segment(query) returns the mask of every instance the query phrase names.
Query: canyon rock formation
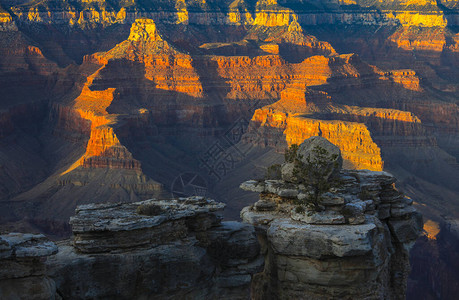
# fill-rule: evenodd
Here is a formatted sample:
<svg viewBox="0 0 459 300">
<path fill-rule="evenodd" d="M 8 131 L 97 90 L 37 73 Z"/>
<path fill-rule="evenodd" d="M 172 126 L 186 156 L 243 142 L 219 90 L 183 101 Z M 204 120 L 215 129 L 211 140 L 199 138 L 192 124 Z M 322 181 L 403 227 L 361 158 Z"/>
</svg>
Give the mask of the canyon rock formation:
<svg viewBox="0 0 459 300">
<path fill-rule="evenodd" d="M 231 221 L 223 223 L 216 213 L 224 208 L 224 204 L 196 197 L 178 199 L 174 202 L 151 200 L 128 204 L 94 204 L 79 206 L 72 220 L 72 229 L 75 236 L 73 241 L 59 242 L 57 246 L 42 235 L 12 233 L 0 236 L 0 259 L 2 266 L 0 281 L 0 298 L 5 299 L 56 299 L 69 298 L 76 299 L 99 298 L 125 299 L 134 297 L 179 299 L 184 297 L 205 298 L 218 296 L 227 299 L 247 299 L 252 274 L 261 270 L 263 263 L 253 226 Z"/>
<path fill-rule="evenodd" d="M 0 262 L 2 266 L 0 273 L 0 297 L 3 299 L 55 299 L 56 293 L 56 286 L 54 281 L 48 277 L 44 260 L 49 256 L 57 253 L 58 247 L 43 235 L 26 234 L 18 233 L 9 233 L 11 234 L 0 235 Z"/>
<path fill-rule="evenodd" d="M 0 280 L 0 298 L 65 299 L 111 298 L 172 299 L 195 298 L 250 299 L 324 299 L 332 297 L 360 299 L 404 299 L 409 268 L 409 249 L 419 235 L 422 225 L 422 218 L 412 207 L 412 202 L 393 187 L 395 177 L 385 172 L 341 170 L 340 164 L 333 164 L 333 170 L 339 172 L 328 178 L 339 182 L 323 195 L 323 210 L 299 210 L 294 201 L 312 192 L 311 186 L 279 180 L 248 181 L 240 185 L 243 189 L 260 192 L 260 200 L 241 212 L 242 219 L 251 224 L 222 220 L 221 213 L 226 204 L 197 196 L 172 200 L 149 200 L 132 203 L 114 203 L 79 205 L 70 221 L 74 238 L 54 244 L 42 235 L 12 233 L 0 236 L 0 259 L 3 267 Z M 309 139 L 310 147 L 303 147 L 298 158 L 305 154 L 313 154 L 315 149 L 329 143 L 323 138 Z M 331 144 L 324 149 L 340 150 Z"/>
<path fill-rule="evenodd" d="M 265 256 L 265 268 L 263 272 L 256 275 L 252 284 L 252 298 L 257 299 L 327 299 L 334 298 L 371 299 L 405 299 L 407 278 L 410 270 L 409 263 L 409 251 L 420 234 L 422 227 L 422 217 L 412 206 L 413 201 L 402 194 L 394 188 L 395 179 L 390 173 L 382 172 L 341 170 L 341 166 L 337 164 L 330 169 L 339 172 L 334 177 L 318 178 L 319 182 L 294 181 L 274 179 L 260 181 L 247 181 L 240 185 L 242 189 L 260 193 L 260 198 L 254 205 L 244 208 L 241 212 L 242 219 L 258 228 L 258 233 Z M 298 149 L 297 158 L 302 158 L 314 154 L 314 149 L 322 148 L 331 155 L 335 150 L 324 143 L 325 139 L 317 137 L 306 140 Z M 319 206 L 312 207 L 314 190 L 322 180 L 329 181 L 331 186 L 321 192 Z M 312 177 L 322 175 L 313 173 Z M 303 174 L 300 169 L 296 174 Z M 314 162 L 315 158 L 307 161 Z"/>
<path fill-rule="evenodd" d="M 430 221 L 443 225 L 444 215 L 457 220 L 459 192 L 457 185 L 459 150 L 459 36 L 457 32 L 459 17 L 457 1 L 362 1 L 281 0 L 133 1 L 26 1 L 0 0 L 0 232 L 44 232 L 56 238 L 66 238 L 72 233 L 68 221 L 77 206 L 92 203 L 135 202 L 155 198 L 177 198 L 177 184 L 187 176 L 200 179 L 198 186 L 184 182 L 183 196 L 197 195 L 197 189 L 226 204 L 225 217 L 238 218 L 239 210 L 257 199 L 238 189 L 239 182 L 264 175 L 266 166 L 279 162 L 287 145 L 300 143 L 312 136 L 323 136 L 340 148 L 345 168 L 389 171 L 399 179 L 396 186 L 418 202 L 414 204 Z M 438 286 L 430 279 L 423 283 L 418 279 L 408 284 L 429 285 L 434 295 Z M 441 293 L 455 295 L 452 289 Z"/>
<path fill-rule="evenodd" d="M 128 298 L 167 299 L 200 298 L 245 299 L 249 297 L 251 279 L 253 274 L 261 270 L 264 262 L 253 226 L 233 221 L 222 222 L 218 213 L 224 208 L 225 204 L 198 197 L 173 200 L 148 200 L 141 202 L 125 204 L 91 204 L 78 207 L 71 223 L 74 236 L 73 241 L 58 242 L 59 252 L 47 260 L 48 274 L 54 281 L 61 297 L 74 299 L 99 298 L 124 299 Z"/>
</svg>

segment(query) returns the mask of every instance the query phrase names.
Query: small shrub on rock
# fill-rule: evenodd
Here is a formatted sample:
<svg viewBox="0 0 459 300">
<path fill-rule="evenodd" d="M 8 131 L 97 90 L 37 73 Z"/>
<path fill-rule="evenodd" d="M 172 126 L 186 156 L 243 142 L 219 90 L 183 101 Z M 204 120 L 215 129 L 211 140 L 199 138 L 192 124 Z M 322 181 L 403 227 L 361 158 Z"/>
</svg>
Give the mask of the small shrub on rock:
<svg viewBox="0 0 459 300">
<path fill-rule="evenodd" d="M 339 185 L 337 181 L 337 175 L 342 166 L 342 160 L 340 151 L 337 147 L 324 138 L 320 137 L 312 137 L 304 142 L 299 146 L 295 144 L 285 151 L 285 156 L 286 162 L 282 170 L 282 175 L 284 180 L 294 179 L 294 183 L 303 184 L 309 187 L 309 191 L 303 199 L 296 201 L 298 205 L 305 206 L 316 211 L 320 211 L 324 209 L 322 205 L 322 195 L 330 190 L 330 188 Z"/>
<path fill-rule="evenodd" d="M 303 205 L 299 205 L 295 207 L 295 212 L 299 214 L 301 214 L 305 212 L 305 209 Z"/>
<path fill-rule="evenodd" d="M 301 145 L 293 144 L 284 153 L 285 161 L 282 165 L 273 165 L 268 168 L 265 179 L 275 179 L 282 178 L 285 182 L 299 185 L 301 184 L 308 187 L 309 191 L 304 198 L 293 200 L 294 204 L 298 205 L 297 210 L 303 208 L 307 207 L 316 211 L 321 211 L 325 209 L 322 204 L 322 194 L 326 193 L 333 187 L 337 188 L 341 185 L 337 176 L 342 167 L 343 162 L 339 148 L 334 145 L 324 138 L 319 136 L 315 136 L 304 141 Z"/>
<path fill-rule="evenodd" d="M 320 211 L 322 207 L 321 204 L 322 200 L 321 195 L 329 190 L 333 184 L 328 176 L 336 166 L 330 163 L 330 157 L 332 162 L 337 159 L 337 155 L 330 155 L 327 150 L 319 146 L 317 146 L 311 151 L 313 155 L 308 156 L 305 163 L 300 154 L 295 161 L 295 167 L 293 171 L 295 177 L 299 178 L 301 183 L 308 183 L 312 189 L 312 193 L 309 193 L 306 199 L 306 205 L 315 210 Z"/>
<path fill-rule="evenodd" d="M 373 198 L 371 194 L 368 190 L 361 190 L 359 194 L 359 198 L 362 200 L 366 200 L 371 199 Z"/>
<path fill-rule="evenodd" d="M 137 214 L 143 215 L 152 216 L 160 215 L 163 211 L 163 210 L 160 206 L 153 204 L 141 204 L 143 205 L 139 205 L 136 210 Z"/>
<path fill-rule="evenodd" d="M 281 165 L 279 164 L 274 164 L 267 168 L 266 174 L 265 175 L 265 179 L 270 180 L 277 180 L 281 179 Z"/>
<path fill-rule="evenodd" d="M 285 150 L 284 156 L 286 164 L 287 163 L 294 163 L 296 160 L 299 147 L 297 144 L 292 144 L 289 148 Z"/>
</svg>

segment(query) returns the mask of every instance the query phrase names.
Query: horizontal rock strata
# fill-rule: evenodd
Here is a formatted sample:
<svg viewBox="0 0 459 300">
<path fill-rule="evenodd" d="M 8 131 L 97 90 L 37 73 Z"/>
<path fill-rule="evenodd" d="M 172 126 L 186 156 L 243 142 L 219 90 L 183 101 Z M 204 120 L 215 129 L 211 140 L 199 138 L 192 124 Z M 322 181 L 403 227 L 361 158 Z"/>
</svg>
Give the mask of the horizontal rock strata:
<svg viewBox="0 0 459 300">
<path fill-rule="evenodd" d="M 217 212 L 223 209 L 224 204 L 198 197 L 173 200 L 149 200 L 135 203 L 115 204 L 95 204 L 79 206 L 71 222 L 74 238 L 73 243 L 66 241 L 59 244 L 59 253 L 51 258 L 47 264 L 59 292 L 63 297 L 75 299 L 88 298 L 109 298 L 113 299 L 142 298 L 168 299 L 197 298 L 247 299 L 252 275 L 261 270 L 264 262 L 253 226 L 233 221 L 222 222 Z"/>
<path fill-rule="evenodd" d="M 55 299 L 56 293 L 56 287 L 55 282 L 46 275 L 46 268 L 44 262 L 48 256 L 55 254 L 58 250 L 57 246 L 43 235 L 37 234 L 8 233 L 10 234 L 0 235 L 0 299 Z"/>
<path fill-rule="evenodd" d="M 337 174 L 322 179 L 300 178 L 301 170 L 293 171 L 294 179 L 285 169 L 292 162 L 285 162 L 282 167 L 282 179 L 261 180 L 257 181 L 253 180 L 242 183 L 240 187 L 245 190 L 260 193 L 260 200 L 253 205 L 245 208 L 241 211 L 241 217 L 245 222 L 255 225 L 259 230 L 259 236 L 265 255 L 265 268 L 263 272 L 256 275 L 252 284 L 252 295 L 254 299 L 328 299 L 332 298 L 355 299 L 405 299 L 407 278 L 409 273 L 409 250 L 419 235 L 422 228 L 422 217 L 412 206 L 412 201 L 394 188 L 395 178 L 389 173 L 364 170 L 342 170 Z M 317 137 L 306 140 L 299 148 L 298 158 L 308 157 L 306 143 L 313 144 Z M 329 186 L 325 191 L 319 184 L 323 186 L 328 181 Z M 336 171 L 340 169 L 340 164 L 335 164 Z M 316 190 L 323 190 L 319 195 Z"/>
<path fill-rule="evenodd" d="M 113 24 L 130 22 L 135 19 L 141 17 L 160 18 L 171 24 L 224 25 L 254 25 L 277 26 L 288 25 L 294 17 L 298 17 L 299 21 L 306 25 L 337 24 L 380 25 L 392 26 L 397 25 L 409 26 L 444 27 L 449 22 L 455 24 L 457 17 L 454 10 L 445 15 L 439 6 L 433 1 L 426 1 L 418 3 L 405 1 L 388 1 L 375 3 L 366 1 L 329 1 L 322 3 L 311 1 L 304 5 L 303 1 L 268 1 L 260 0 L 255 3 L 248 1 L 230 1 L 223 5 L 217 1 L 195 2 L 180 1 L 155 1 L 151 3 L 133 5 L 131 1 L 123 5 L 114 5 L 105 1 L 77 1 L 78 5 L 63 4 L 57 5 L 47 0 L 43 6 L 25 5 L 11 6 L 11 10 L 20 22 L 29 23 L 55 23 L 83 27 L 91 27 L 97 25 L 107 26 Z M 6 14 L 0 19 L 6 25 L 11 24 L 10 15 Z"/>
</svg>

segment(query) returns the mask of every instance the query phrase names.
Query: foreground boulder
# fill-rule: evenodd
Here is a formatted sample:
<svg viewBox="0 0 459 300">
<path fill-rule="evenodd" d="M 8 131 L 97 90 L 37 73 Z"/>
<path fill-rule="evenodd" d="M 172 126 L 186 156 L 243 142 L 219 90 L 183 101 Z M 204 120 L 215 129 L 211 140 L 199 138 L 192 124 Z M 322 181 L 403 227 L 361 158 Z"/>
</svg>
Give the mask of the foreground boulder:
<svg viewBox="0 0 459 300">
<path fill-rule="evenodd" d="M 224 208 L 224 204 L 199 197 L 193 197 L 174 200 L 150 200 L 134 203 L 112 204 L 96 204 L 79 206 L 71 220 L 74 240 L 59 243 L 59 253 L 47 261 L 50 276 L 55 280 L 58 291 L 66 299 L 210 299 L 218 297 L 224 299 L 247 299 L 253 274 L 260 272 L 264 263 L 253 225 L 236 222 L 222 222 L 218 212 Z"/>
<path fill-rule="evenodd" d="M 412 200 L 407 198 L 394 187 L 395 178 L 390 173 L 362 170 L 341 170 L 325 182 L 323 178 L 319 181 L 297 178 L 296 182 L 280 180 L 247 181 L 240 185 L 242 189 L 260 193 L 260 200 L 253 205 L 245 208 L 241 212 L 241 216 L 244 221 L 256 226 L 265 256 L 265 270 L 255 276 L 252 285 L 252 298 L 257 299 L 405 299 L 407 278 L 409 273 L 409 250 L 421 232 L 422 226 L 422 217 L 412 206 Z M 317 189 L 317 182 L 328 189 Z"/>
<path fill-rule="evenodd" d="M 56 253 L 58 249 L 56 245 L 41 234 L 33 234 L 11 233 L 10 234 L 0 235 L 0 299 L 55 299 L 56 295 L 56 287 L 55 282 L 46 275 L 46 270 L 44 262 L 48 256 Z"/>
</svg>

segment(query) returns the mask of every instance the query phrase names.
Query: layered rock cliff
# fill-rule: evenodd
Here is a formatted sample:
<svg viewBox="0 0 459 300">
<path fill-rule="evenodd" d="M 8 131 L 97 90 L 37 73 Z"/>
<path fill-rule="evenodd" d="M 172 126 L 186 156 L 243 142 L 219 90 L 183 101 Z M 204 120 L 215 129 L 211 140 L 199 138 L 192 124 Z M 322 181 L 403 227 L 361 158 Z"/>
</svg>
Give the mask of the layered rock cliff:
<svg viewBox="0 0 459 300">
<path fill-rule="evenodd" d="M 136 2 L 113 3 L 106 1 L 79 1 L 63 4 L 50 1 L 45 1 L 39 5 L 32 2 L 18 5 L 4 1 L 6 5 L 13 5 L 11 9 L 15 16 L 22 22 L 58 23 L 84 27 L 128 22 L 140 17 L 149 17 L 162 18 L 171 23 L 217 25 L 227 24 L 232 25 L 248 24 L 252 25 L 275 26 L 288 25 L 296 13 L 301 20 L 313 25 L 334 23 L 375 25 L 393 25 L 400 24 L 404 26 L 420 25 L 430 27 L 447 25 L 447 21 L 455 22 L 455 10 L 448 11 L 448 15 L 444 13 L 442 4 L 435 1 L 391 1 L 379 2 L 357 1 L 270 1 L 260 0 L 255 3 L 248 1 L 226 1 L 222 3 L 217 1 L 193 2 L 179 0 L 148 3 Z"/>
<path fill-rule="evenodd" d="M 385 172 L 357 171 L 341 170 L 338 163 L 331 166 L 330 173 L 316 174 L 316 163 L 324 168 L 319 148 L 324 149 L 329 155 L 338 153 L 334 159 L 339 161 L 339 150 L 324 139 L 316 137 L 306 140 L 292 156 L 296 164 L 299 160 L 306 161 L 304 174 L 301 168 L 293 172 L 294 180 L 289 167 L 293 163 L 287 162 L 282 165 L 282 179 L 274 179 L 258 181 L 252 180 L 241 184 L 242 189 L 260 193 L 260 199 L 253 205 L 245 208 L 240 212 L 243 220 L 256 226 L 265 256 L 265 268 L 263 272 L 256 275 L 252 284 L 252 294 L 254 299 L 278 299 L 301 298 L 321 299 L 336 298 L 369 299 L 405 299 L 407 278 L 409 271 L 409 250 L 420 233 L 422 226 L 422 218 L 412 206 L 412 200 L 405 197 L 394 188 L 395 177 Z M 329 181 L 329 188 L 323 189 L 323 181 Z M 307 173 L 310 177 L 300 177 Z"/>
<path fill-rule="evenodd" d="M 323 84 L 331 77 L 355 76 L 359 66 L 351 66 L 356 60 L 346 56 L 333 57 L 313 56 L 298 64 L 293 64 L 286 61 L 279 55 L 242 56 L 230 57 L 217 56 L 209 57 L 204 56 L 194 61 L 190 55 L 181 52 L 160 34 L 156 25 L 151 19 L 139 19 L 132 25 L 129 37 L 109 51 L 96 53 L 85 57 L 85 64 L 97 63 L 101 67 L 88 77 L 79 94 L 72 102 L 73 109 L 83 118 L 91 122 L 91 128 L 85 154 L 61 174 L 68 176 L 72 170 L 80 167 L 92 169 L 96 168 L 123 169 L 141 171 L 141 164 L 120 140 L 130 137 L 118 135 L 123 133 L 122 125 L 132 119 L 151 119 L 154 124 L 161 127 L 182 124 L 189 127 L 218 127 L 223 122 L 227 122 L 236 117 L 232 111 L 237 104 L 225 103 L 226 116 L 212 115 L 196 110 L 205 101 L 217 102 L 209 107 L 210 112 L 221 110 L 220 99 L 233 100 L 243 100 L 276 99 L 287 84 L 298 85 L 312 85 Z M 294 32 L 297 38 L 306 37 L 294 19 L 289 26 L 289 32 Z M 326 61 L 322 74 L 311 75 L 311 71 Z M 128 77 L 123 74 L 123 67 L 132 70 Z M 165 115 L 164 110 L 170 111 L 172 116 Z M 138 95 L 132 99 L 130 94 Z M 126 109 L 130 111 L 128 115 Z"/>
<path fill-rule="evenodd" d="M 133 203 L 111 203 L 80 205 L 70 221 L 74 238 L 54 244 L 41 235 L 11 234 L 0 236 L 0 260 L 5 265 L 0 275 L 0 297 L 5 298 L 12 297 L 42 299 L 67 298 L 77 299 L 102 298 L 122 299 L 129 298 L 181 299 L 186 298 L 265 299 L 351 297 L 355 299 L 404 299 L 407 273 L 409 268 L 408 250 L 418 235 L 422 225 L 421 218 L 411 206 L 412 202 L 394 188 L 395 178 L 386 172 L 356 171 L 340 170 L 342 161 L 339 150 L 323 138 L 316 137 L 301 145 L 297 158 L 309 162 L 316 148 L 306 144 L 321 145 L 333 154 L 330 161 L 331 171 L 321 174 L 337 183 L 321 196 L 321 210 L 306 208 L 297 203 L 313 192 L 314 179 L 296 176 L 295 182 L 282 171 L 283 180 L 249 181 L 241 185 L 242 189 L 260 192 L 260 200 L 240 213 L 242 217 L 249 224 L 222 220 L 220 212 L 226 205 L 203 197 L 192 197 L 169 200 L 149 200 Z"/>
<path fill-rule="evenodd" d="M 57 296 L 55 282 L 47 276 L 45 262 L 47 257 L 58 252 L 57 246 L 43 235 L 26 234 L 16 233 L 10 233 L 8 234 L 0 235 L 0 261 L 2 265 L 0 273 L 0 296 L 4 299 L 53 299 Z"/>
<path fill-rule="evenodd" d="M 227 200 L 234 217 L 249 198 L 235 193 L 238 182 L 263 173 L 263 167 L 281 156 L 265 145 L 282 150 L 290 143 L 327 131 L 328 137 L 341 146 L 347 167 L 391 170 L 408 193 L 437 214 L 451 214 L 456 204 L 459 149 L 458 68 L 458 35 L 453 27 L 458 24 L 456 1 L 171 1 L 19 1 L 1 0 L 0 40 L 1 133 L 0 148 L 0 223 L 27 231 L 70 232 L 66 222 L 77 204 L 105 201 L 138 201 L 162 192 L 167 197 L 175 179 L 185 172 L 199 173 L 207 183 L 208 192 Z M 212 173 L 203 166 L 202 159 L 217 147 L 225 155 L 234 150 L 232 160 L 218 161 L 222 175 L 216 185 Z M 262 126 L 253 121 L 243 143 L 237 144 L 251 118 L 260 119 Z"/>
<path fill-rule="evenodd" d="M 247 299 L 252 275 L 262 269 L 263 261 L 254 229 L 251 225 L 231 221 L 223 222 L 217 212 L 223 209 L 224 204 L 198 197 L 173 200 L 151 200 L 128 204 L 93 204 L 78 207 L 71 223 L 74 234 L 74 240 L 59 243 L 59 253 L 46 262 L 49 274 L 56 283 L 57 290 L 63 298 L 111 298 L 115 299 L 136 298 L 178 299 L 183 297 L 202 298 Z"/>
<path fill-rule="evenodd" d="M 348 167 L 381 170 L 383 166 L 380 147 L 404 146 L 411 147 L 432 146 L 436 145 L 434 138 L 429 137 L 419 118 L 410 112 L 391 109 L 360 107 L 335 104 L 327 93 L 315 91 L 303 86 L 303 88 L 298 86 L 294 88 L 288 88 L 283 91 L 279 101 L 271 105 L 256 110 L 244 140 L 253 143 L 263 146 L 274 146 L 280 150 L 292 144 L 299 144 L 309 137 L 319 135 L 325 137 L 340 147 Z M 389 80 L 400 81 L 398 73 L 409 74 L 408 70 L 402 73 L 401 71 L 389 73 L 384 81 Z M 412 86 L 407 81 L 405 85 Z"/>
</svg>

